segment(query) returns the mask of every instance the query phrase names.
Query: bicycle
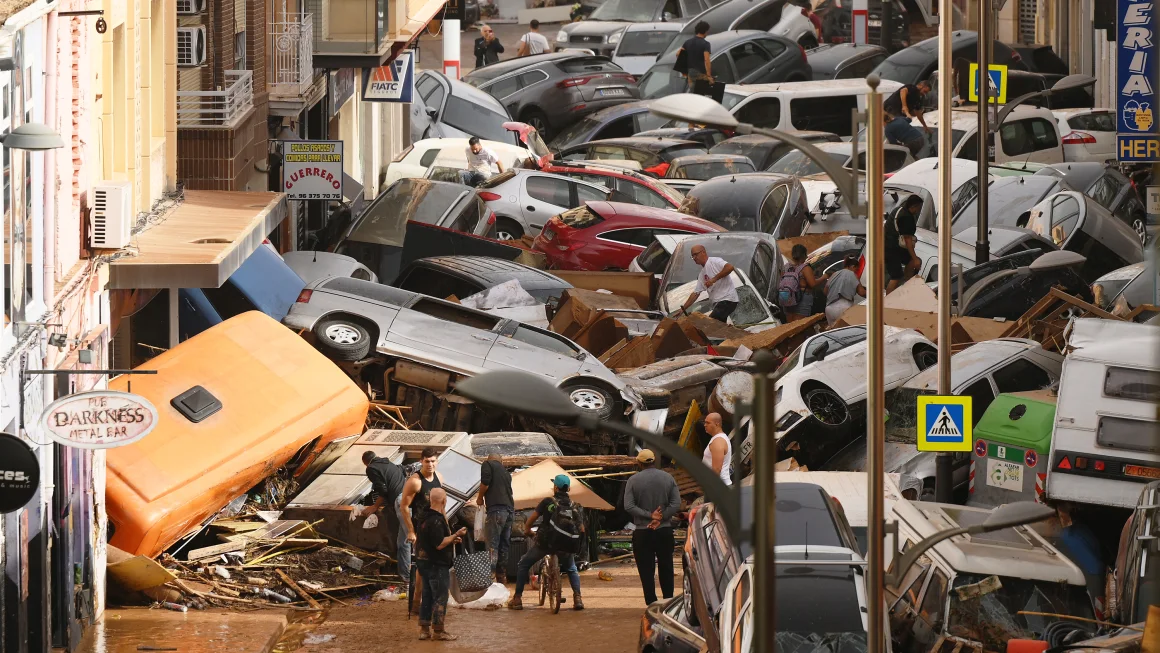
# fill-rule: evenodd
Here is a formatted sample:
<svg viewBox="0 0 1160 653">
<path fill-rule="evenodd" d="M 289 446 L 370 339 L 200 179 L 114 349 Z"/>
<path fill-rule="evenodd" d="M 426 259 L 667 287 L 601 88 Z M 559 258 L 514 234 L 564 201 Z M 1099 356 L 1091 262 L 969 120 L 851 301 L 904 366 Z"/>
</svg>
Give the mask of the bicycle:
<svg viewBox="0 0 1160 653">
<path fill-rule="evenodd" d="M 564 601 L 561 596 L 561 583 L 558 559 L 555 554 L 548 554 L 539 564 L 540 588 L 539 606 L 543 606 L 547 600 L 553 614 L 558 614 L 561 605 Z"/>
</svg>

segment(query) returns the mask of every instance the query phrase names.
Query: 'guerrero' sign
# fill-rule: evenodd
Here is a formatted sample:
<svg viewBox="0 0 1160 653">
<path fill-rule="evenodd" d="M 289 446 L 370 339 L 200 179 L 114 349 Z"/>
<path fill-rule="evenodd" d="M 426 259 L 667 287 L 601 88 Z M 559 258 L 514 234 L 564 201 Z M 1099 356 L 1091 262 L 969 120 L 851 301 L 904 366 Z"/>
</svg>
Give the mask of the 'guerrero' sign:
<svg viewBox="0 0 1160 653">
<path fill-rule="evenodd" d="M 143 397 L 119 391 L 94 391 L 67 396 L 52 403 L 46 408 L 40 421 L 43 431 L 62 444 L 75 447 L 94 449 L 118 447 L 134 442 L 151 432 L 158 422 L 158 414 L 154 406 Z"/>
<path fill-rule="evenodd" d="M 363 101 L 369 101 L 403 103 L 412 103 L 415 78 L 414 55 L 413 50 L 404 50 L 396 58 L 385 65 L 377 68 L 364 70 L 363 89 Z"/>
<path fill-rule="evenodd" d="M 283 190 L 291 200 L 319 200 L 342 201 L 343 161 L 343 141 L 283 141 Z"/>
<path fill-rule="evenodd" d="M 1155 87 L 1157 70 L 1155 59 L 1158 34 L 1154 0 L 1119 0 L 1117 31 L 1117 87 L 1118 157 L 1121 162 L 1160 162 L 1160 132 L 1157 128 Z"/>
</svg>

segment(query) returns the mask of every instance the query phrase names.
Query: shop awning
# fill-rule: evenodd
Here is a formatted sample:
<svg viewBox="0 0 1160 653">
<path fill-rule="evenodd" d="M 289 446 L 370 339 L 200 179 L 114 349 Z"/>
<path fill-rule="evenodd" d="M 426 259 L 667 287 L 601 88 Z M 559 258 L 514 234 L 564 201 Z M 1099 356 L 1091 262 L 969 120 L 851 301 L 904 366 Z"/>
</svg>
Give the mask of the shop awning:
<svg viewBox="0 0 1160 653">
<path fill-rule="evenodd" d="M 269 192 L 185 191 L 183 202 L 161 217 L 158 223 L 145 229 L 132 238 L 137 254 L 124 256 L 111 263 L 109 289 L 189 288 L 216 288 L 221 286 L 288 214 L 285 194 Z"/>
</svg>

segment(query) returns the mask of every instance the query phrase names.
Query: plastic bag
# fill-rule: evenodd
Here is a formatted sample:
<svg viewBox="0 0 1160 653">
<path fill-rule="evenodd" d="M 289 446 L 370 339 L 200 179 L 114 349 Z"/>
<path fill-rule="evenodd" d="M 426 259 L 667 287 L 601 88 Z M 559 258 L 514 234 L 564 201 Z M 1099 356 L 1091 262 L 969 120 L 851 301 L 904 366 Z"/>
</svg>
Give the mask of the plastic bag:
<svg viewBox="0 0 1160 653">
<path fill-rule="evenodd" d="M 391 601 L 397 601 L 405 598 L 406 594 L 397 586 L 392 586 L 385 589 L 382 589 L 376 592 L 372 596 L 371 600 L 376 602 Z"/>
<path fill-rule="evenodd" d="M 470 602 L 462 604 L 457 603 L 452 596 L 448 598 L 448 605 L 458 607 L 462 609 L 475 609 L 492 610 L 501 608 L 507 602 L 510 597 L 510 590 L 502 584 L 498 583 L 493 583 L 480 598 Z"/>
<path fill-rule="evenodd" d="M 349 521 L 356 521 L 361 514 L 364 508 L 365 507 L 357 503 L 352 505 L 349 515 Z"/>
<path fill-rule="evenodd" d="M 378 525 L 379 521 L 378 515 L 377 513 L 373 513 L 368 516 L 364 522 L 363 527 L 365 529 L 373 529 Z"/>
<path fill-rule="evenodd" d="M 474 540 L 477 542 L 481 542 L 486 541 L 485 517 L 486 517 L 484 509 L 477 506 L 475 511 L 474 528 Z"/>
</svg>

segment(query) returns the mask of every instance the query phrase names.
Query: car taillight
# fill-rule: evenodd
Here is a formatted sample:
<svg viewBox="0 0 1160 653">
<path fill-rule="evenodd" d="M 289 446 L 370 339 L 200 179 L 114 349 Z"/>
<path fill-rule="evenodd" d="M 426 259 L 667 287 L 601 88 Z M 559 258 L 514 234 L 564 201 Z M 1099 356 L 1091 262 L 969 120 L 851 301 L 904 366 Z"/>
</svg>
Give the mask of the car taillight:
<svg viewBox="0 0 1160 653">
<path fill-rule="evenodd" d="M 866 262 L 866 258 L 863 254 L 859 259 L 857 271 L 857 275 L 860 279 L 865 269 Z"/>
<path fill-rule="evenodd" d="M 573 77 L 557 82 L 556 87 L 562 89 L 586 84 L 594 78 L 594 76 L 581 76 L 579 77 Z"/>
<path fill-rule="evenodd" d="M 412 151 L 414 146 L 413 145 L 408 147 L 395 156 L 392 160 L 394 162 L 400 162 Z"/>
<path fill-rule="evenodd" d="M 1094 144 L 1098 141 L 1092 135 L 1084 132 L 1074 131 L 1062 137 L 1063 144 L 1070 144 L 1074 145 L 1081 144 Z"/>
<path fill-rule="evenodd" d="M 807 60 L 807 54 L 805 48 L 800 44 L 798 44 L 802 62 L 806 62 Z"/>
<path fill-rule="evenodd" d="M 495 213 L 494 212 L 490 212 L 487 223 L 489 225 L 493 225 L 496 223 L 497 217 Z"/>
<path fill-rule="evenodd" d="M 478 194 L 481 199 L 488 202 L 497 200 L 501 199 L 501 195 L 493 192 L 485 191 L 480 191 Z"/>
<path fill-rule="evenodd" d="M 307 303 L 310 301 L 312 294 L 312 290 L 308 289 L 303 289 L 298 296 L 295 303 Z"/>
</svg>

